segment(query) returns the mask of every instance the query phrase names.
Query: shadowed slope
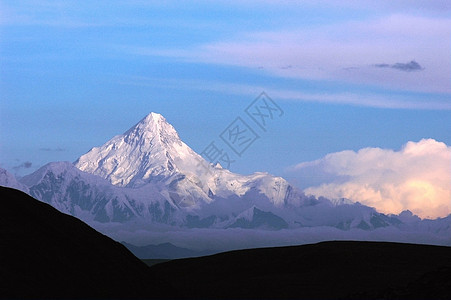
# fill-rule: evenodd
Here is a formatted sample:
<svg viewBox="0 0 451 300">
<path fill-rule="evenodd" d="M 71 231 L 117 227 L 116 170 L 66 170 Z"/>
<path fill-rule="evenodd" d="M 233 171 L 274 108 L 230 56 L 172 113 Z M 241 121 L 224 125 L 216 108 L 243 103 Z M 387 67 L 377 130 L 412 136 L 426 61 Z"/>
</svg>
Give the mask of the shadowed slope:
<svg viewBox="0 0 451 300">
<path fill-rule="evenodd" d="M 0 298 L 21 297 L 45 298 L 52 297 L 65 298 L 80 297 L 87 298 L 100 297 L 119 298 L 152 295 L 152 286 L 158 285 L 150 280 L 147 267 L 135 257 L 122 245 L 99 233 L 78 219 L 61 213 L 47 204 L 40 202 L 21 192 L 13 189 L 0 187 L 0 199 L 1 207 L 0 230 L 1 241 L 0 245 L 0 294 Z"/>
</svg>

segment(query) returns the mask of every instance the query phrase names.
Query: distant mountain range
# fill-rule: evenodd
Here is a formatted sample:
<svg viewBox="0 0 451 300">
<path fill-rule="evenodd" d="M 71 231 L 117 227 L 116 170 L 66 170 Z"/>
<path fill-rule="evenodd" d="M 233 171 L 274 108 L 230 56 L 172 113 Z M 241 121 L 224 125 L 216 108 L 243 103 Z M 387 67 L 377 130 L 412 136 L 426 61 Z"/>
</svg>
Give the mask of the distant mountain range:
<svg viewBox="0 0 451 300">
<path fill-rule="evenodd" d="M 308 196 L 282 178 L 265 173 L 242 175 L 230 172 L 219 165 L 211 164 L 181 141 L 175 129 L 159 114 L 151 113 L 122 135 L 116 136 L 102 146 L 93 148 L 74 162 L 56 162 L 47 164 L 33 173 L 18 180 L 5 170 L 0 169 L 0 185 L 19 189 L 38 199 L 51 205 L 60 211 L 77 217 L 116 239 L 137 244 L 138 236 L 142 237 L 142 230 L 162 232 L 169 231 L 191 230 L 205 236 L 202 230 L 214 230 L 215 234 L 229 230 L 246 230 L 246 235 L 251 235 L 252 230 L 273 232 L 279 231 L 288 236 L 296 230 L 319 228 L 323 231 L 330 227 L 337 239 L 366 238 L 362 233 L 383 229 L 389 239 L 398 240 L 405 231 L 409 233 L 406 240 L 451 245 L 451 217 L 434 220 L 422 220 L 407 211 L 397 215 L 385 215 L 372 208 L 343 199 L 333 200 Z M 171 242 L 183 248 L 190 248 L 186 239 L 178 237 L 167 241 L 163 237 L 157 240 L 148 239 L 156 244 Z M 368 239 L 384 239 L 379 234 Z M 294 237 L 289 237 L 280 243 L 284 244 Z M 357 232 L 358 234 L 343 234 L 339 232 Z M 149 242 L 140 240 L 141 247 Z M 295 240 L 299 238 L 303 234 L 295 234 Z M 207 246 L 197 250 L 207 250 Z"/>
<path fill-rule="evenodd" d="M 121 243 L 128 249 L 137 257 L 141 259 L 169 259 L 184 258 L 197 257 L 209 255 L 217 253 L 215 251 L 194 251 L 189 249 L 178 247 L 170 243 L 166 243 L 157 245 L 137 246 L 125 242 Z"/>
</svg>

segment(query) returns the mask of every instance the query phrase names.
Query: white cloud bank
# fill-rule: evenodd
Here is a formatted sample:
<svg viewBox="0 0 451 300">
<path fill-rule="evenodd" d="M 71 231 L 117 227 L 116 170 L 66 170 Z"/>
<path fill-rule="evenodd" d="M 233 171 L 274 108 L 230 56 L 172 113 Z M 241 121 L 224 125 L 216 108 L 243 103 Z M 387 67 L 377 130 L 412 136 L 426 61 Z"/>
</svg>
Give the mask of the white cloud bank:
<svg viewBox="0 0 451 300">
<path fill-rule="evenodd" d="M 308 173 L 313 175 L 312 183 L 316 181 L 316 185 L 306 188 L 305 193 L 330 198 L 347 198 L 375 208 L 380 212 L 397 214 L 404 210 L 409 210 L 423 218 L 434 218 L 448 216 L 451 212 L 451 147 L 432 139 L 424 139 L 418 142 L 407 142 L 400 151 L 376 148 L 365 148 L 358 151 L 345 151 L 329 154 L 323 158 L 312 162 L 301 163 L 293 167 L 292 171 L 303 177 L 308 177 Z M 321 179 L 328 182 L 320 184 Z"/>
</svg>

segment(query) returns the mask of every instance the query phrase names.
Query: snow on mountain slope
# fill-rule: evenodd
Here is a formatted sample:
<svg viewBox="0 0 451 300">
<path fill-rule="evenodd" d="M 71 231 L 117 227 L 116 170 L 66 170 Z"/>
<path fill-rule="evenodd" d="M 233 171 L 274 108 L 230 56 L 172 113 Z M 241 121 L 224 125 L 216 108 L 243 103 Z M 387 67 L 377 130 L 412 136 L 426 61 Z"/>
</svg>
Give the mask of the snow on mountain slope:
<svg viewBox="0 0 451 300">
<path fill-rule="evenodd" d="M 8 172 L 7 170 L 0 168 L 0 186 L 8 187 L 20 190 L 26 193 L 28 193 L 29 192 L 27 187 L 16 179 L 15 176 Z"/>
<path fill-rule="evenodd" d="M 108 180 L 113 184 L 118 186 L 139 187 L 152 180 L 169 177 L 175 173 L 184 173 L 189 172 L 195 168 L 197 161 L 200 157 L 185 144 L 180 139 L 176 131 L 160 114 L 150 113 L 137 124 L 123 134 L 116 136 L 102 146 L 93 148 L 89 152 L 82 156 L 75 162 L 75 166 L 83 171 L 98 175 Z"/>
<path fill-rule="evenodd" d="M 74 164 L 80 170 L 100 176 L 117 186 L 136 188 L 143 186 L 149 183 L 164 183 L 168 188 L 168 195 L 178 206 L 190 209 L 197 209 L 204 203 L 209 203 L 216 197 L 225 198 L 233 196 L 241 197 L 248 193 L 258 192 L 276 206 L 280 206 L 288 203 L 298 206 L 302 204 L 304 195 L 292 187 L 282 178 L 273 176 L 266 173 L 257 173 L 246 176 L 233 173 L 220 167 L 211 165 L 184 143 L 180 139 L 173 126 L 168 123 L 164 117 L 156 113 L 151 113 L 123 134 L 116 136 L 100 147 L 96 147 L 80 157 Z"/>
<path fill-rule="evenodd" d="M 288 223 L 282 218 L 270 212 L 266 212 L 259 209 L 255 206 L 252 207 L 238 215 L 231 223 L 227 228 L 247 228 L 245 229 L 253 228 L 274 229 L 278 230 L 279 229 L 288 228 Z"/>
<path fill-rule="evenodd" d="M 57 162 L 47 164 L 31 174 L 22 178 L 21 182 L 29 187 L 29 194 L 37 199 L 50 204 L 61 211 L 78 217 L 86 221 L 93 220 L 101 222 L 125 222 L 138 217 L 146 218 L 150 221 L 169 221 L 170 213 L 174 209 L 161 194 L 157 187 L 152 185 L 147 186 L 143 189 L 127 189 L 114 186 L 101 177 L 80 171 L 71 162 Z"/>
<path fill-rule="evenodd" d="M 49 163 L 35 172 L 21 179 L 21 183 L 26 184 L 30 195 L 53 206 L 61 211 L 78 217 L 88 222 L 95 221 L 102 223 L 116 222 L 128 226 L 128 221 L 138 221 L 155 224 L 159 223 L 178 227 L 199 228 L 232 228 L 277 230 L 287 228 L 331 227 L 346 231 L 353 229 L 368 230 L 393 226 L 399 228 L 409 230 L 416 228 L 425 232 L 438 232 L 442 235 L 450 234 L 450 218 L 435 220 L 422 220 L 406 211 L 399 216 L 388 216 L 377 212 L 372 208 L 359 204 L 346 204 L 338 205 L 323 198 L 305 197 L 303 205 L 297 206 L 288 204 L 281 206 L 276 205 L 263 195 L 258 188 L 251 187 L 245 194 L 224 198 L 216 197 L 209 203 L 205 203 L 196 209 L 183 207 L 172 201 L 167 186 L 163 183 L 149 183 L 138 188 L 131 188 L 114 186 L 101 177 L 81 171 L 69 162 Z M 258 173 L 265 178 L 270 175 Z M 255 185 L 259 187 L 257 179 Z M 15 181 L 13 176 L 10 182 Z"/>
<path fill-rule="evenodd" d="M 28 186 L 30 195 L 53 206 L 61 211 L 78 217 L 88 222 L 95 221 L 104 223 L 109 222 L 126 223 L 133 220 L 138 220 L 148 223 L 161 223 L 169 225 L 184 226 L 192 228 L 203 227 L 225 228 L 230 227 L 257 228 L 262 227 L 277 229 L 284 228 L 289 225 L 281 218 L 269 211 L 273 209 L 280 213 L 285 211 L 283 207 L 276 206 L 265 196 L 261 194 L 256 180 L 246 193 L 241 196 L 236 195 L 226 198 L 215 197 L 210 204 L 205 203 L 199 207 L 185 207 L 174 201 L 169 188 L 164 182 L 152 182 L 136 188 L 119 187 L 112 184 L 99 176 L 81 171 L 69 162 L 57 162 L 47 164 L 35 172 L 21 179 L 22 183 Z M 244 225 L 242 218 L 244 210 L 257 215 L 256 220 L 252 218 Z M 269 174 L 259 173 L 256 178 L 266 178 Z M 265 211 L 255 208 L 256 203 L 263 206 Z M 293 216 L 288 214 L 283 215 L 291 221 Z M 227 170 L 219 170 L 230 175 Z"/>
</svg>

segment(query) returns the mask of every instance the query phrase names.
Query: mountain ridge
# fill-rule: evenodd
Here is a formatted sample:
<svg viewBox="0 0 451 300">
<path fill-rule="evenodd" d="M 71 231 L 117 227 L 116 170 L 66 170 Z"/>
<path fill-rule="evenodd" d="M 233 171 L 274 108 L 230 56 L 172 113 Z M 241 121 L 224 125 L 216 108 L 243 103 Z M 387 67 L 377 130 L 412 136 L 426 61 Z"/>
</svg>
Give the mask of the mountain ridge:
<svg viewBox="0 0 451 300">
<path fill-rule="evenodd" d="M 270 247 L 232 251 L 203 257 L 173 260 L 154 265 L 149 269 L 162 278 L 177 281 L 179 287 L 193 298 L 206 299 L 218 298 L 225 299 L 448 299 L 451 295 L 451 247 L 436 246 L 401 243 L 354 241 L 330 241 L 297 246 L 279 247 Z"/>
<path fill-rule="evenodd" d="M 119 240 L 134 242 L 142 230 L 157 233 L 154 240 L 145 240 L 147 244 L 173 242 L 178 245 L 180 240 L 185 238 L 177 233 L 189 228 L 191 234 L 204 235 L 203 230 L 216 230 L 220 235 L 230 230 L 246 230 L 248 235 L 253 230 L 259 236 L 261 231 L 280 231 L 281 245 L 286 240 L 304 240 L 303 235 L 311 236 L 310 228 L 318 228 L 322 232 L 327 232 L 326 228 L 331 228 L 334 235 L 346 239 L 356 236 L 366 237 L 360 233 L 376 231 L 389 236 L 395 236 L 394 240 L 405 241 L 404 232 L 410 236 L 407 241 L 415 240 L 415 232 L 419 233 L 417 240 L 425 240 L 440 244 L 451 244 L 451 217 L 434 220 L 422 220 L 407 212 L 397 215 L 385 215 L 372 208 L 343 199 L 334 201 L 321 197 L 308 196 L 282 178 L 262 172 L 246 175 L 241 175 L 209 163 L 181 141 L 174 127 L 168 123 L 164 117 L 155 113 L 150 113 L 121 135 L 117 135 L 99 147 L 93 148 L 74 162 L 52 162 L 17 181 L 8 172 L 0 172 L 0 183 L 15 185 L 41 201 L 48 203 L 62 212 L 75 216 Z M 157 238 L 161 231 L 171 233 L 162 238 Z M 169 240 L 172 233 L 177 236 L 177 240 Z M 370 239 L 380 239 L 377 234 Z M 189 245 L 188 240 L 179 245 Z M 295 236 L 293 229 L 300 233 Z"/>
</svg>

